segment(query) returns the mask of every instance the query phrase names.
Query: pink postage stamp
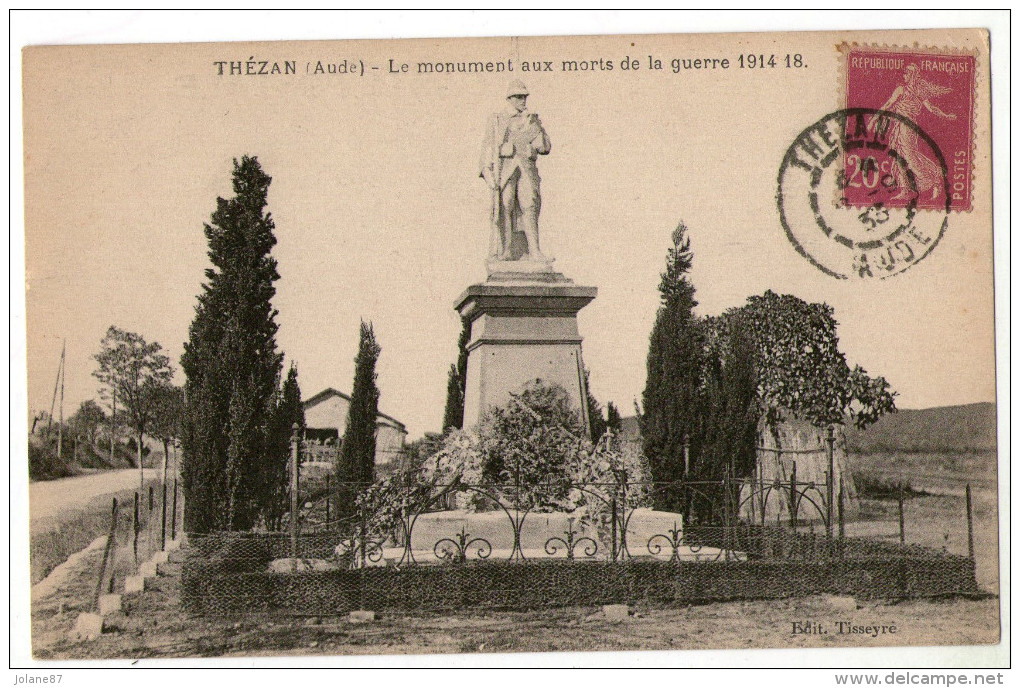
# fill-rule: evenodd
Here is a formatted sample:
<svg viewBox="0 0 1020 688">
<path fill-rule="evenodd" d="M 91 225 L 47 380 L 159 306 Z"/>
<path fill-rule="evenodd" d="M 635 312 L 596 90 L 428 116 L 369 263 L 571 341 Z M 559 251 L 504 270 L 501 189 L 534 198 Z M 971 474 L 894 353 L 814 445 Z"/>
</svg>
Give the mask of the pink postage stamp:
<svg viewBox="0 0 1020 688">
<path fill-rule="evenodd" d="M 853 207 L 915 208 L 919 210 L 967 211 L 972 209 L 974 106 L 976 55 L 963 52 L 893 48 L 844 44 L 846 108 L 873 108 L 881 112 L 869 119 L 868 128 L 886 143 L 886 155 L 876 157 L 865 151 L 846 151 L 842 202 Z"/>
</svg>

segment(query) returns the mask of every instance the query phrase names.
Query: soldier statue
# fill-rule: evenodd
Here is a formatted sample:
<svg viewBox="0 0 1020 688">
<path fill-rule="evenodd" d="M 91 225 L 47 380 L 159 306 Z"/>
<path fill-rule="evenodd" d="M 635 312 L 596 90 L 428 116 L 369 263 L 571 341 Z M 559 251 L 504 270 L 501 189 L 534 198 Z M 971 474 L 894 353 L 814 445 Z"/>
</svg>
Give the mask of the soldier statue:
<svg viewBox="0 0 1020 688">
<path fill-rule="evenodd" d="M 518 260 L 547 261 L 539 246 L 538 217 L 541 205 L 540 179 L 536 164 L 536 156 L 549 154 L 552 146 L 537 114 L 528 111 L 526 103 L 529 93 L 522 81 L 514 80 L 509 85 L 506 96 L 507 107 L 490 118 L 482 148 L 480 174 L 492 192 L 491 227 L 489 259 L 499 261 L 514 261 Z"/>
</svg>

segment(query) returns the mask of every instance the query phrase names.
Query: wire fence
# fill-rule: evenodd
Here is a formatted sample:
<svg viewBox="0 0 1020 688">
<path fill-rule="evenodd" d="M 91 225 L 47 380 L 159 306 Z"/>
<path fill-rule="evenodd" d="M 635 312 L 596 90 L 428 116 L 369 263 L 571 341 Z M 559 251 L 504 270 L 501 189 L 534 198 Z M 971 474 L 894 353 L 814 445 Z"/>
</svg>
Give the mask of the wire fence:
<svg viewBox="0 0 1020 688">
<path fill-rule="evenodd" d="M 418 611 L 509 610 L 617 603 L 671 604 L 744 599 L 769 599 L 828 593 L 865 598 L 898 598 L 977 593 L 973 555 L 963 556 L 903 541 L 850 536 L 839 526 L 830 535 L 821 511 L 818 518 L 751 519 L 737 509 L 699 512 L 658 510 L 650 500 L 671 496 L 689 505 L 713 486 L 720 494 L 729 489 L 735 503 L 752 498 L 726 482 L 696 485 L 660 484 L 629 485 L 625 500 L 617 484 L 568 486 L 589 497 L 570 510 L 547 506 L 563 494 L 563 484 L 536 496 L 534 485 L 526 495 L 513 485 L 438 485 L 398 491 L 379 510 L 362 509 L 345 518 L 302 528 L 295 538 L 286 532 L 189 534 L 182 573 L 182 599 L 186 609 L 198 614 L 227 615 L 263 612 L 302 616 L 341 614 L 357 609 Z M 813 485 L 771 484 L 764 498 L 790 504 L 790 514 L 800 513 L 798 499 L 826 490 Z"/>
</svg>

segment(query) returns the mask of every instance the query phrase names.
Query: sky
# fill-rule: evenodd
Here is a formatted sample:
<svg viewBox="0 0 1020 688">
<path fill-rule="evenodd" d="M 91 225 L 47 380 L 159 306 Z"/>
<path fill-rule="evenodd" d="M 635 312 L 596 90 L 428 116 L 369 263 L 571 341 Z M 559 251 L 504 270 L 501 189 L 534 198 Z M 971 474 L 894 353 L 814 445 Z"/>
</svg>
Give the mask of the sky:
<svg viewBox="0 0 1020 688">
<path fill-rule="evenodd" d="M 552 153 L 538 161 L 542 180 L 541 244 L 567 278 L 599 288 L 598 298 L 578 315 L 594 396 L 630 414 L 644 386 L 648 337 L 658 303 L 657 287 L 672 229 L 681 220 L 690 228 L 699 314 L 717 314 L 767 289 L 833 305 L 847 360 L 889 380 L 903 409 L 995 400 L 988 121 L 977 120 L 976 211 L 952 214 L 945 238 L 923 263 L 883 283 L 839 281 L 822 274 L 795 252 L 779 224 L 775 198 L 776 175 L 785 150 L 803 128 L 839 106 L 838 65 L 831 38 L 805 33 L 791 48 L 766 36 L 578 38 L 566 48 L 560 39 L 477 39 L 451 45 L 428 39 L 409 43 L 214 45 L 41 49 L 25 53 L 25 226 L 28 410 L 49 409 L 62 341 L 67 339 L 66 414 L 97 393 L 92 357 L 110 324 L 160 342 L 177 367 L 208 261 L 203 228 L 219 196 L 230 195 L 231 159 L 253 153 L 272 177 L 268 208 L 276 222 L 278 346 L 297 367 L 306 398 L 328 387 L 350 391 L 360 319 L 372 320 L 382 351 L 377 370 L 381 410 L 406 423 L 412 438 L 439 427 L 460 324 L 452 303 L 467 286 L 484 280 L 489 195 L 478 175 L 479 150 L 488 114 L 501 108 L 508 75 L 389 75 L 388 65 L 431 60 L 523 60 L 664 58 L 665 71 L 521 74 L 530 89 L 529 109 L 539 113 L 552 141 Z M 736 70 L 671 73 L 669 58 L 794 51 L 804 54 L 807 70 L 758 73 Z M 295 60 L 301 73 L 291 77 L 218 76 L 215 61 Z M 378 65 L 384 73 L 362 76 L 306 74 L 306 66 L 344 61 Z M 881 38 L 900 43 L 917 37 L 901 32 Z"/>
</svg>

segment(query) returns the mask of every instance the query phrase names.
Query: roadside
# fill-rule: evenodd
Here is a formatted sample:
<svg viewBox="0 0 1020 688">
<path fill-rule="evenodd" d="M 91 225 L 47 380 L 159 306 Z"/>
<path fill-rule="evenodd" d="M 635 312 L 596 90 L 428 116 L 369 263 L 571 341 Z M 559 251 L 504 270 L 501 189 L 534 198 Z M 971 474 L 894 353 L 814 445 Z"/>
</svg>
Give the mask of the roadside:
<svg viewBox="0 0 1020 688">
<path fill-rule="evenodd" d="M 96 538 L 107 534 L 110 524 L 112 498 L 117 498 L 121 505 L 126 506 L 133 503 L 135 493 L 138 489 L 138 473 L 137 468 L 94 475 L 74 477 L 30 485 L 30 543 L 31 581 L 34 586 L 68 558 L 86 547 Z M 144 494 L 150 486 L 158 486 L 159 470 L 147 468 Z M 46 488 L 37 492 L 36 487 Z"/>
</svg>

